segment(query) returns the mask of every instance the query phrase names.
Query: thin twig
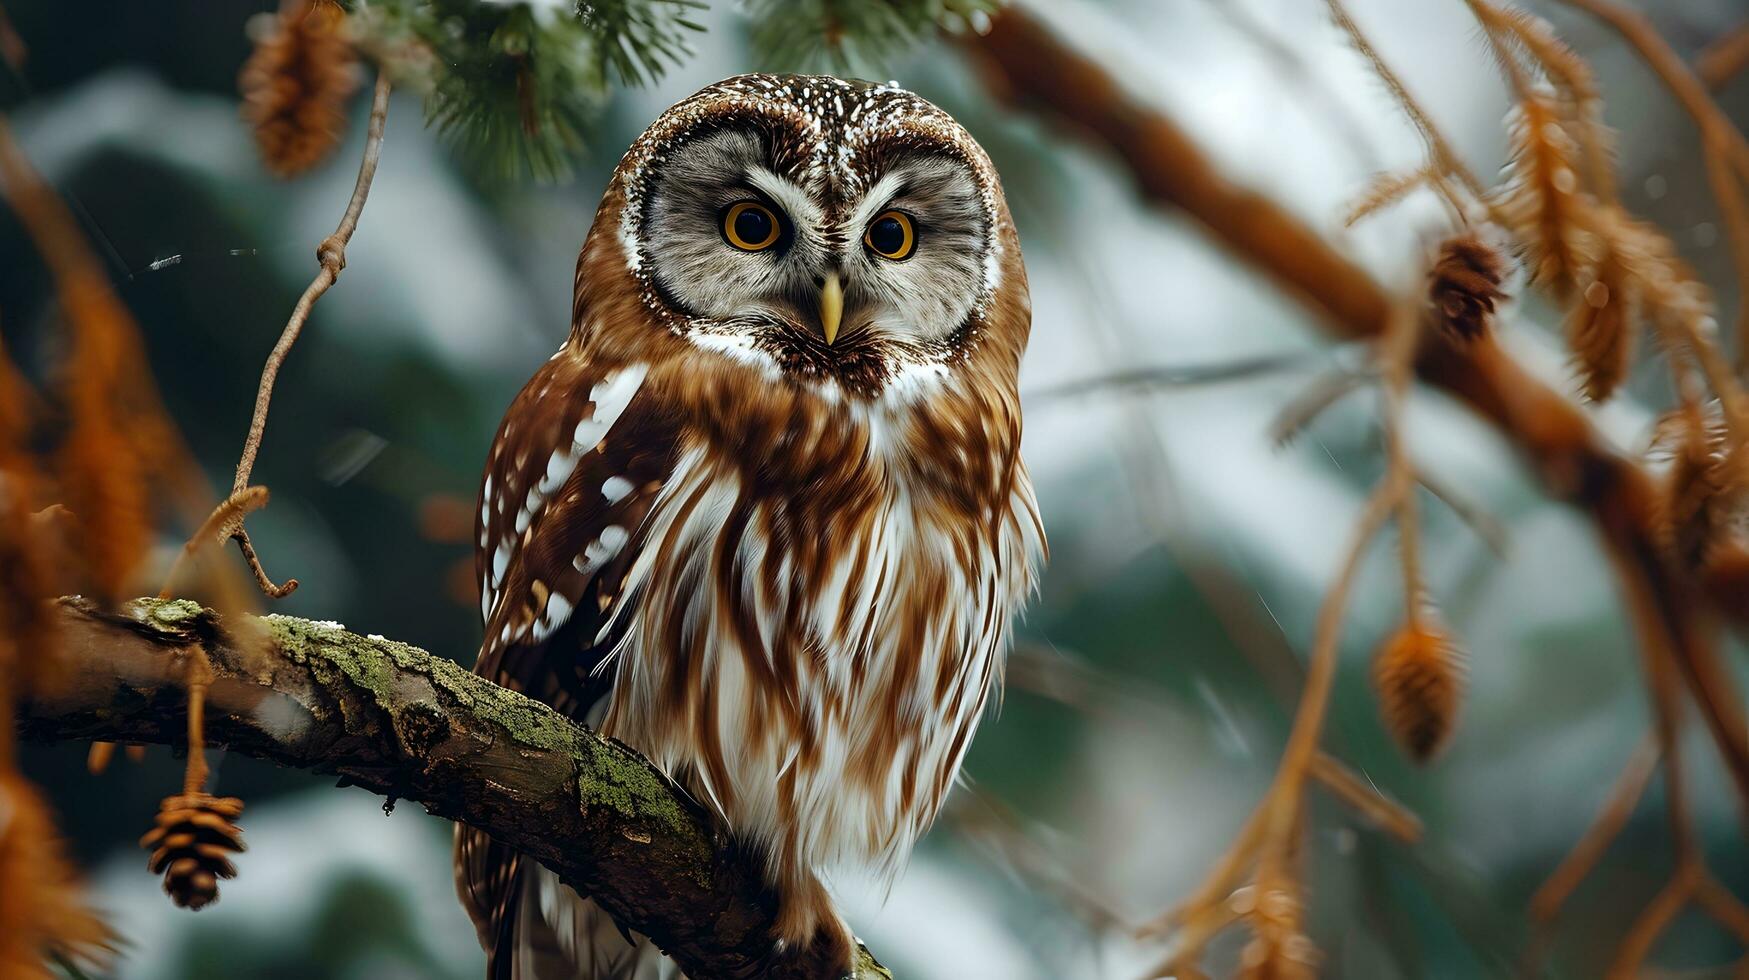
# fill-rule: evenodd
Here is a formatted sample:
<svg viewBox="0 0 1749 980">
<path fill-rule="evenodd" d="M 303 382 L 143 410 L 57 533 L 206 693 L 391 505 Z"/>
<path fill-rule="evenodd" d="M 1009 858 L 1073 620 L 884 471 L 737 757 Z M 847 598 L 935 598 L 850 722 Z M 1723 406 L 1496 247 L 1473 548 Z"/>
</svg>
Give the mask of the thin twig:
<svg viewBox="0 0 1749 980">
<path fill-rule="evenodd" d="M 1379 167 L 1375 144 L 1354 108 L 1327 84 L 1323 76 L 1314 69 L 1299 47 L 1272 32 L 1271 28 L 1242 4 L 1224 0 L 1203 0 L 1207 6 L 1260 50 L 1278 70 L 1283 89 L 1316 104 L 1340 135 L 1335 141 L 1369 170 Z"/>
<path fill-rule="evenodd" d="M 1137 936 L 1144 939 L 1158 938 L 1181 928 L 1202 910 L 1225 903 L 1252 862 L 1263 830 L 1265 810 L 1260 804 L 1247 819 L 1233 841 L 1209 871 L 1189 898 L 1138 929 Z M 1187 948 L 1186 944 L 1180 936 L 1179 948 Z"/>
<path fill-rule="evenodd" d="M 286 326 L 263 367 L 252 419 L 234 478 L 233 494 L 247 489 L 265 427 L 274 386 L 280 366 L 299 337 L 316 301 L 336 282 L 345 264 L 345 249 L 351 239 L 368 196 L 381 152 L 391 84 L 386 71 L 377 76 L 370 114 L 367 137 L 354 191 L 334 234 L 323 240 L 316 249 L 320 270 L 295 305 Z M 228 529 L 266 593 L 278 599 L 296 587 L 295 579 L 276 587 L 268 578 L 244 532 L 239 514 Z"/>
<path fill-rule="evenodd" d="M 245 515 L 266 506 L 269 496 L 267 488 L 255 485 L 236 492 L 216 506 L 202 524 L 188 539 L 178 554 L 166 576 L 158 598 L 169 599 L 174 595 L 174 587 L 186 564 L 208 545 L 224 542 L 226 528 L 234 522 L 240 522 Z"/>
<path fill-rule="evenodd" d="M 1233 903 L 1235 888 L 1247 867 L 1255 867 L 1252 889 L 1255 902 L 1272 904 L 1267 926 L 1274 934 L 1295 935 L 1300 929 L 1296 869 L 1305 817 L 1305 786 L 1319 768 L 1320 744 L 1336 671 L 1342 628 L 1350 595 L 1369 544 L 1416 486 L 1405 454 L 1392 453 L 1385 474 L 1373 492 L 1356 523 L 1339 570 L 1320 607 L 1306 677 L 1287 743 L 1271 785 L 1235 839 L 1188 899 L 1139 930 L 1144 939 L 1175 932 L 1174 953 L 1159 972 L 1181 969 L 1196 963 L 1206 942 L 1235 919 L 1224 907 Z M 1415 303 L 1406 300 L 1394 304 L 1377 350 L 1384 390 L 1387 442 L 1394 442 L 1419 334 L 1419 314 Z M 1374 794 L 1359 790 L 1357 777 L 1350 783 L 1333 773 L 1333 790 L 1370 813 L 1383 813 Z M 1414 819 L 1391 814 L 1401 831 Z"/>
<path fill-rule="evenodd" d="M 1414 470 L 1416 481 L 1434 497 L 1442 503 L 1476 534 L 1497 557 L 1506 558 L 1510 544 L 1510 536 L 1504 524 L 1480 505 L 1437 477 L 1417 466 Z"/>
<path fill-rule="evenodd" d="M 1676 867 L 1665 886 L 1637 918 L 1620 943 L 1605 976 L 1611 980 L 1628 980 L 1639 975 L 1640 967 L 1662 933 L 1686 905 L 1693 901 L 1728 927 L 1749 934 L 1749 913 L 1724 889 L 1705 890 L 1708 875 L 1703 851 L 1695 837 L 1680 736 L 1682 719 L 1681 680 L 1676 675 L 1675 645 L 1684 641 L 1671 632 L 1660 598 L 1646 575 L 1633 568 L 1622 569 L 1631 622 L 1641 641 L 1639 646 L 1652 695 L 1654 733 L 1664 775 L 1667 817 L 1676 855 Z M 1618 558 L 1617 565 L 1630 564 Z"/>
<path fill-rule="evenodd" d="M 1307 426 L 1326 410 L 1347 395 L 1373 380 L 1372 373 L 1341 368 L 1320 375 L 1281 409 L 1269 427 L 1270 440 L 1277 446 L 1286 446 Z"/>
<path fill-rule="evenodd" d="M 1183 365 L 1138 368 L 1066 381 L 1023 392 L 1023 398 L 1030 405 L 1075 397 L 1136 390 L 1144 392 L 1165 388 L 1184 388 L 1246 380 L 1260 376 L 1300 369 L 1316 359 L 1305 353 L 1263 355 L 1203 365 Z"/>
<path fill-rule="evenodd" d="M 1660 750 L 1656 739 L 1648 735 L 1630 758 L 1589 827 L 1556 869 L 1535 892 L 1530 903 L 1531 916 L 1541 924 L 1552 921 L 1573 892 L 1595 866 L 1625 825 L 1644 793 L 1657 766 Z"/>
<path fill-rule="evenodd" d="M 204 650 L 198 644 L 188 647 L 189 661 L 186 673 L 188 689 L 186 736 L 187 756 L 185 770 L 183 796 L 194 796 L 204 790 L 209 771 L 205 756 L 205 722 L 204 713 L 206 692 L 213 678 L 213 671 Z"/>
<path fill-rule="evenodd" d="M 1381 829 L 1405 843 L 1416 843 L 1424 832 L 1422 822 L 1412 811 L 1386 796 L 1369 781 L 1326 752 L 1321 751 L 1315 756 L 1309 774 L 1337 797 L 1369 819 Z"/>
<path fill-rule="evenodd" d="M 1587 161 L 1592 193 L 1606 205 L 1613 205 L 1617 199 L 1614 169 L 1606 132 L 1602 124 L 1602 101 L 1595 77 L 1583 60 L 1574 55 L 1549 27 L 1547 22 L 1520 9 L 1497 7 L 1482 0 L 1467 0 L 1468 5 L 1485 32 L 1518 102 L 1524 103 L 1534 96 L 1523 69 L 1513 53 L 1513 47 L 1525 52 L 1551 82 L 1564 92 L 1573 110 L 1570 121 L 1575 125 Z"/>
<path fill-rule="evenodd" d="M 1693 892 L 1698 866 L 1685 860 L 1654 898 L 1641 912 L 1622 939 L 1605 973 L 1606 980 L 1633 980 L 1640 975 L 1639 968 L 1658 937 L 1688 902 Z"/>
<path fill-rule="evenodd" d="M 1268 879 L 1284 876 L 1299 815 L 1305 777 L 1316 754 L 1335 677 L 1342 626 L 1352 585 L 1371 539 L 1399 509 L 1403 498 L 1413 491 L 1412 476 L 1405 456 L 1397 454 L 1388 457 L 1386 472 L 1358 520 L 1343 564 L 1320 609 L 1305 685 L 1274 784 L 1265 802 L 1266 821 L 1259 859 L 1259 889 L 1265 892 Z M 1391 323 L 1381 344 L 1386 402 L 1385 424 L 1390 431 L 1397 425 L 1408 379 L 1408 366 L 1414 350 L 1419 316 L 1409 303 L 1397 303 L 1393 310 Z"/>
<path fill-rule="evenodd" d="M 1728 32 L 1705 47 L 1695 61 L 1695 72 L 1708 88 L 1716 91 L 1730 82 L 1749 62 L 1749 24 L 1743 24 Z"/>
<path fill-rule="evenodd" d="M 1712 98 L 1706 86 L 1668 44 L 1645 15 L 1610 0 L 1562 0 L 1603 20 L 1626 40 L 1657 75 L 1695 121 L 1701 132 L 1703 153 L 1708 160 L 1709 177 L 1717 196 L 1731 242 L 1741 292 L 1749 296 L 1749 210 L 1745 207 L 1739 187 L 1731 183 L 1730 170 L 1735 170 L 1737 180 L 1749 181 L 1749 141 Z M 1749 350 L 1749 303 L 1742 303 L 1743 313 L 1738 320 L 1741 349 Z"/>
<path fill-rule="evenodd" d="M 275 599 L 283 598 L 296 590 L 300 583 L 297 578 L 288 578 L 281 584 L 275 584 L 265 571 L 246 529 L 238 528 L 232 534 L 232 539 L 236 541 L 240 551 L 252 572 L 261 591 L 268 596 Z"/>
<path fill-rule="evenodd" d="M 988 848 L 993 858 L 1005 863 L 1008 869 L 1058 898 L 1087 925 L 1095 930 L 1128 932 L 1133 928 L 1116 904 L 1087 885 L 1084 878 L 1036 838 L 1019 814 L 1002 801 L 976 789 L 955 795 L 944 816 L 963 837 Z"/>
<path fill-rule="evenodd" d="M 1703 911 L 1730 931 L 1740 943 L 1749 944 L 1749 908 L 1709 874 L 1703 873 L 1694 888 L 1693 901 Z"/>
<path fill-rule="evenodd" d="M 1441 175 L 1454 175 L 1477 201 L 1485 199 L 1485 190 L 1474 174 L 1457 156 L 1449 143 L 1353 20 L 1340 0 L 1326 0 L 1333 19 L 1346 32 L 1355 48 L 1365 57 L 1420 133 Z M 1463 204 L 1448 193 L 1449 203 L 1461 216 L 1464 212 Z"/>
<path fill-rule="evenodd" d="M 1417 311 L 1406 304 L 1399 304 L 1393 327 L 1382 340 L 1383 383 L 1380 388 L 1383 405 L 1381 416 L 1387 465 L 1387 480 L 1394 478 L 1406 484 L 1396 503 L 1396 521 L 1398 533 L 1402 599 L 1405 606 L 1405 622 L 1411 628 L 1419 628 L 1423 599 L 1419 543 L 1419 516 L 1413 470 L 1402 433 L 1402 423 L 1414 352 L 1419 336 Z"/>
</svg>

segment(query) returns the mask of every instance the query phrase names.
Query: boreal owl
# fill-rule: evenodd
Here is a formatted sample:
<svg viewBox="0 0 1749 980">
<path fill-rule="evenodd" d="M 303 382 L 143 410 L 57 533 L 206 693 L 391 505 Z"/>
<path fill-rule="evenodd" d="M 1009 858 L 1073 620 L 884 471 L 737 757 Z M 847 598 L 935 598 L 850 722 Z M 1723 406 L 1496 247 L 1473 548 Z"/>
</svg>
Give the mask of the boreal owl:
<svg viewBox="0 0 1749 980">
<path fill-rule="evenodd" d="M 513 401 L 494 440 L 480 492 L 477 563 L 486 633 L 476 670 L 637 748 L 718 818 L 727 832 L 760 858 L 779 900 L 774 950 L 851 941 L 816 872 L 845 860 L 895 872 L 940 808 L 1000 674 L 1012 617 L 1032 587 L 1045 541 L 1023 461 L 1017 371 L 1030 326 L 1030 302 L 1016 233 L 991 161 L 965 130 L 939 108 L 895 85 L 756 73 L 713 84 L 668 110 L 632 145 L 612 178 L 578 258 L 570 336 Z M 678 974 L 655 948 L 533 862 L 465 826 L 457 831 L 457 879 L 496 978 L 641 980 Z"/>
</svg>

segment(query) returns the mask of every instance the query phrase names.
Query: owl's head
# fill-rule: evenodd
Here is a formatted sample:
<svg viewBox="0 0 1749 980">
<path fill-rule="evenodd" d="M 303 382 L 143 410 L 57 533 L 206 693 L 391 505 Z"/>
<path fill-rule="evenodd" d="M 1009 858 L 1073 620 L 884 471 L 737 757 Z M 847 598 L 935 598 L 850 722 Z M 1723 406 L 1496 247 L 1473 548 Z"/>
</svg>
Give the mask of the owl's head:
<svg viewBox="0 0 1749 980">
<path fill-rule="evenodd" d="M 1024 272 L 998 180 L 984 152 L 955 120 L 928 102 L 897 87 L 818 76 L 741 75 L 710 86 L 665 112 L 630 149 L 618 172 L 589 248 L 617 250 L 636 280 L 641 301 L 660 325 L 700 347 L 798 377 L 840 382 L 852 391 L 869 394 L 909 366 L 950 363 L 985 339 L 995 307 L 1020 312 L 1015 356 L 1026 332 Z M 1018 296 L 1018 302 L 996 303 L 1001 295 Z"/>
</svg>

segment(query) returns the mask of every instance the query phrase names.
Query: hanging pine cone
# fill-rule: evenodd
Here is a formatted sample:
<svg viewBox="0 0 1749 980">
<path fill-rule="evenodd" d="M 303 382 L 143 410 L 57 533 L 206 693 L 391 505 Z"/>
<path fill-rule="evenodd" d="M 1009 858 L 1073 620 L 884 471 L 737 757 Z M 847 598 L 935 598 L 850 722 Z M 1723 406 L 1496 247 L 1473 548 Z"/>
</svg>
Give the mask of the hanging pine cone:
<svg viewBox="0 0 1749 980">
<path fill-rule="evenodd" d="M 164 889 L 177 905 L 197 911 L 217 898 L 217 879 L 234 877 L 237 871 L 227 856 L 245 850 L 240 830 L 233 821 L 243 812 L 242 800 L 235 798 L 217 798 L 204 792 L 165 797 L 156 818 L 156 826 L 141 839 L 141 847 L 151 852 L 148 866 L 153 873 L 165 875 Z"/>
<path fill-rule="evenodd" d="M 1455 729 L 1466 682 L 1464 656 L 1446 635 L 1428 625 L 1408 623 L 1387 640 L 1375 657 L 1374 678 L 1386 727 L 1406 753 L 1417 763 L 1424 763 L 1436 755 Z"/>
<path fill-rule="evenodd" d="M 1438 256 L 1429 274 L 1429 296 L 1435 308 L 1440 323 L 1450 335 L 1461 341 L 1471 341 L 1487 333 L 1499 302 L 1508 296 L 1501 288 L 1508 269 L 1508 262 L 1498 249 L 1473 233 L 1448 239 L 1441 244 Z"/>
<path fill-rule="evenodd" d="M 244 98 L 243 118 L 252 126 L 266 167 L 278 177 L 292 177 L 314 166 L 337 146 L 346 123 L 345 102 L 357 86 L 354 51 L 344 36 L 344 11 L 332 0 L 287 0 L 258 41 L 240 76 L 239 85 Z"/>
</svg>

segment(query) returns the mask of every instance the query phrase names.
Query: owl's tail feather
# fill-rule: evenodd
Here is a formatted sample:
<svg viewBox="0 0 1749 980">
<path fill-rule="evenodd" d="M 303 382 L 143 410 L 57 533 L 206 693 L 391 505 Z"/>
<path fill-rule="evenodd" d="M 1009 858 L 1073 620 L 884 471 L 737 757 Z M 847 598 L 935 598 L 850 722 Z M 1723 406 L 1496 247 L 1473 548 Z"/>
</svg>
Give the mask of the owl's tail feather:
<svg viewBox="0 0 1749 980">
<path fill-rule="evenodd" d="M 607 912 L 562 883 L 554 872 L 528 862 L 522 870 L 513 948 L 498 953 L 511 960 L 510 980 L 685 980 L 678 967 L 645 938 L 621 928 Z"/>
</svg>

